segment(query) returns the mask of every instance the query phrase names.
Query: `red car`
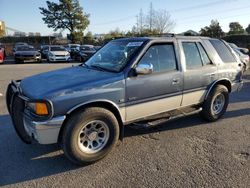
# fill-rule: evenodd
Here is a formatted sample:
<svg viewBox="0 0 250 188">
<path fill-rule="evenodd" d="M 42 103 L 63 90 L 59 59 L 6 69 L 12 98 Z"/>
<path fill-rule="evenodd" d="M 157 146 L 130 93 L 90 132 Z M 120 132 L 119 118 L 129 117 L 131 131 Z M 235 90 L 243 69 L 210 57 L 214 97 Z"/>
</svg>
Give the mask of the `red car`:
<svg viewBox="0 0 250 188">
<path fill-rule="evenodd" d="M 5 52 L 4 48 L 0 47 L 0 63 L 3 63 L 5 56 Z"/>
</svg>

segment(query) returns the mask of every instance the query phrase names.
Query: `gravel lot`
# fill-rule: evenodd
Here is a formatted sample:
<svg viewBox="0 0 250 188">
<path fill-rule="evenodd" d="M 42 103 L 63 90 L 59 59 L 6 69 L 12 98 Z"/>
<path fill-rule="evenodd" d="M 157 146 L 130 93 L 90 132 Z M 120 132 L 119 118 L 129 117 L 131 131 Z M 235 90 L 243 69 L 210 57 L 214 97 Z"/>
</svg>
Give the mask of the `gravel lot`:
<svg viewBox="0 0 250 188">
<path fill-rule="evenodd" d="M 0 98 L 0 186 L 13 187 L 108 187 L 249 187 L 250 183 L 250 70 L 245 77 L 245 84 L 241 92 L 232 94 L 229 107 L 224 117 L 216 123 L 207 123 L 199 119 L 199 115 L 194 115 L 177 119 L 158 126 L 152 130 L 134 130 L 128 127 L 126 128 L 125 133 L 126 137 L 106 158 L 94 164 L 82 167 L 75 166 L 66 159 L 58 146 L 54 145 L 45 146 L 36 144 L 34 145 L 26 145 L 20 141 L 15 132 L 13 127 L 5 105 L 5 93 L 7 85 L 12 79 L 20 79 L 27 76 L 54 69 L 70 66 L 69 64 L 31 64 L 13 65 L 0 65 L 0 93 L 4 94 Z"/>
</svg>

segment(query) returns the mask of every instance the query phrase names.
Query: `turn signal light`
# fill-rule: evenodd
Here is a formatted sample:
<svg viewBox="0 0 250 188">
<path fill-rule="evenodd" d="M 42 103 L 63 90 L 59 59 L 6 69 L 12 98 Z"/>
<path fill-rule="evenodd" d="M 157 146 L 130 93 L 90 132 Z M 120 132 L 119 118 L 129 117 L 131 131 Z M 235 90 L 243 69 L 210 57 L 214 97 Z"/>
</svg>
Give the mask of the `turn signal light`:
<svg viewBox="0 0 250 188">
<path fill-rule="evenodd" d="M 35 105 L 35 113 L 38 115 L 48 115 L 49 113 L 48 114 L 48 109 L 46 103 L 36 102 Z"/>
</svg>

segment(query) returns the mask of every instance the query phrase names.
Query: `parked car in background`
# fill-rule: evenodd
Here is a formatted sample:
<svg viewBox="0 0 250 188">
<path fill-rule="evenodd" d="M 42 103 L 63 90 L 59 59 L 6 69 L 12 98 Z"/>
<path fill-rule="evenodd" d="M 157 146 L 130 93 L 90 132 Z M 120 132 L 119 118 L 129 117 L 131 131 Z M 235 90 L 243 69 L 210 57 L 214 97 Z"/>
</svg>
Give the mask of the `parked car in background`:
<svg viewBox="0 0 250 188">
<path fill-rule="evenodd" d="M 41 55 L 33 46 L 27 45 L 19 45 L 18 47 L 17 45 L 14 55 L 15 61 L 16 63 L 25 62 L 41 62 Z"/>
<path fill-rule="evenodd" d="M 79 61 L 84 62 L 88 60 L 92 55 L 96 53 L 96 50 L 93 45 L 81 45 L 78 52 L 76 54 L 74 58 L 75 59 Z"/>
<path fill-rule="evenodd" d="M 243 70 L 245 71 L 249 69 L 250 65 L 250 59 L 249 55 L 247 55 L 241 52 L 239 49 L 233 48 L 236 53 L 239 57 L 240 59 L 243 64 Z"/>
<path fill-rule="evenodd" d="M 246 55 L 249 55 L 249 49 L 240 47 L 239 48 L 236 44 L 232 43 L 227 43 L 229 44 L 231 48 L 239 50 L 240 52 Z"/>
<path fill-rule="evenodd" d="M 13 48 L 13 53 L 16 51 L 17 47 L 22 46 L 28 46 L 28 44 L 24 42 L 19 42 L 15 43 L 15 44 Z"/>
<path fill-rule="evenodd" d="M 3 46 L 0 46 L 0 63 L 3 63 L 6 55 L 5 54 L 5 50 Z"/>
<path fill-rule="evenodd" d="M 49 49 L 49 45 L 42 45 L 40 49 L 41 56 L 43 59 L 47 59 Z"/>
<path fill-rule="evenodd" d="M 101 46 L 94 46 L 95 50 L 97 51 L 103 47 Z"/>
<path fill-rule="evenodd" d="M 6 95 L 6 102 L 15 130 L 20 138 L 26 143 L 31 144 L 34 139 L 41 144 L 52 144 L 59 143 L 68 159 L 77 164 L 92 163 L 105 157 L 116 145 L 118 139 L 123 137 L 124 126 L 134 123 L 156 125 L 165 120 L 180 116 L 199 112 L 201 117 L 209 122 L 213 122 L 221 118 L 227 110 L 230 94 L 241 89 L 243 84 L 241 64 L 240 59 L 236 57 L 233 51 L 224 41 L 212 38 L 175 36 L 160 38 L 127 38 L 114 40 L 109 42 L 84 64 L 53 71 L 36 75 L 17 81 L 13 81 L 9 84 Z"/>
<path fill-rule="evenodd" d="M 69 62 L 71 59 L 70 54 L 65 48 L 65 47 L 58 45 L 52 45 L 48 47 L 47 60 L 49 62 L 58 62 L 56 61 L 65 62 Z"/>
<path fill-rule="evenodd" d="M 72 59 L 73 59 L 78 52 L 80 47 L 80 44 L 67 44 L 69 45 L 65 45 L 67 46 L 65 47 L 68 52 L 69 52 Z"/>
</svg>

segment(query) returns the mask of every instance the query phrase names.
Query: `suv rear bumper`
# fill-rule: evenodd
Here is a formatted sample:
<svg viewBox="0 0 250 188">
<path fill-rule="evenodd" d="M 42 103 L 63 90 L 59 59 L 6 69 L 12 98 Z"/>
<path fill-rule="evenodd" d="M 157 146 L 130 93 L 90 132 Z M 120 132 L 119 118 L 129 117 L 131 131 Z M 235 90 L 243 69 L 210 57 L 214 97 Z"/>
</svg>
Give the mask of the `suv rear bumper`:
<svg viewBox="0 0 250 188">
<path fill-rule="evenodd" d="M 50 144 L 57 143 L 60 130 L 63 123 L 66 117 L 64 116 L 59 116 L 47 121 L 42 121 L 40 122 L 34 121 L 25 116 L 24 115 L 23 120 L 24 126 L 27 133 L 30 137 L 38 142 L 38 143 L 43 144 Z"/>
</svg>

